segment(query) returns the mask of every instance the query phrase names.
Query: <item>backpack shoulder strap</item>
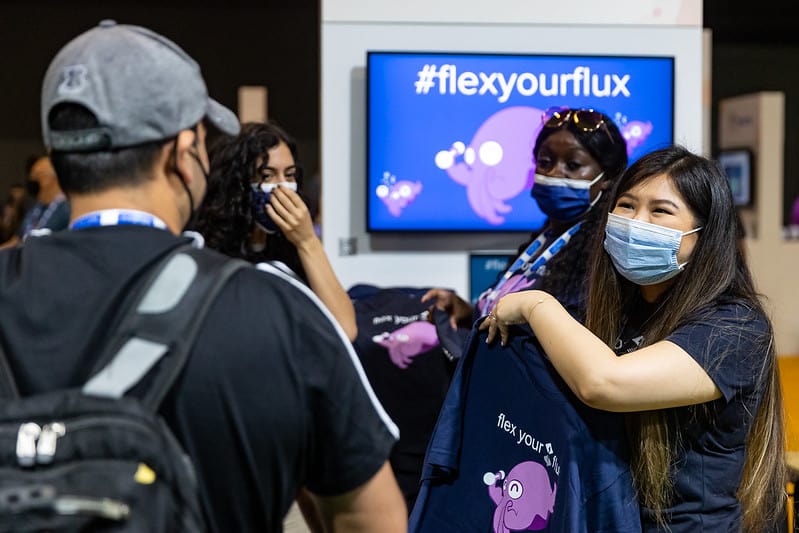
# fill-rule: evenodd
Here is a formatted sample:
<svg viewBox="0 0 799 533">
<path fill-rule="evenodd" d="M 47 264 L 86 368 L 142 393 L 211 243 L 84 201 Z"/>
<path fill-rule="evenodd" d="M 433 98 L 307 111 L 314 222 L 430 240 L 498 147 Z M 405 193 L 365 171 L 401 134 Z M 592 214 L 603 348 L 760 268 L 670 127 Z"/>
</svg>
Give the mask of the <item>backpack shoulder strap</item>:
<svg viewBox="0 0 799 533">
<path fill-rule="evenodd" d="M 106 344 L 100 360 L 108 362 L 91 376 L 81 390 L 88 395 L 118 398 L 126 395 L 138 398 L 146 408 L 155 411 L 183 368 L 206 314 L 223 286 L 235 272 L 250 264 L 240 260 L 232 260 L 219 254 L 205 252 L 187 246 L 178 248 L 156 266 L 154 272 L 122 319 Z"/>
</svg>

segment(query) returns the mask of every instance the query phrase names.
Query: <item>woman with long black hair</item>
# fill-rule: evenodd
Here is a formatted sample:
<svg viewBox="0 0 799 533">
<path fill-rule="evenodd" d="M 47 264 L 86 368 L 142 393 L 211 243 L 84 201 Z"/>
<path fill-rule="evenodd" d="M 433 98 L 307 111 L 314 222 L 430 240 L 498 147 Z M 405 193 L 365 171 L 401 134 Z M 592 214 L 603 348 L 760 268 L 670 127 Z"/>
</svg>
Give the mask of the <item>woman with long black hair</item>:
<svg viewBox="0 0 799 533">
<path fill-rule="evenodd" d="M 735 208 L 727 180 L 717 164 L 680 147 L 670 147 L 643 156 L 624 173 L 611 197 L 611 212 L 604 217 L 593 251 L 585 327 L 578 323 L 550 293 L 534 289 L 504 296 L 479 328 L 488 330 L 489 343 L 498 336 L 507 343 L 514 324 L 529 324 L 557 372 L 581 401 L 596 409 L 627 413 L 632 452 L 632 470 L 641 505 L 644 532 L 768 531 L 785 503 L 785 482 L 783 410 L 772 326 L 761 305 L 741 247 Z"/>
</svg>

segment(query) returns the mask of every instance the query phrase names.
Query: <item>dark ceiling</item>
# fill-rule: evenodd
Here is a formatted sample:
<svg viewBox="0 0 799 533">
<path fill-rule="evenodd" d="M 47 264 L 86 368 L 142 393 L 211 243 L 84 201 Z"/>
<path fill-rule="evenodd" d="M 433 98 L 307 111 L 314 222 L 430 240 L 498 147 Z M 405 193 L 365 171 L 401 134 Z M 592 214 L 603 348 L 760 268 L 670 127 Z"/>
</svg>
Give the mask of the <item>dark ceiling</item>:
<svg viewBox="0 0 799 533">
<path fill-rule="evenodd" d="M 703 16 L 704 26 L 713 30 L 714 40 L 721 42 L 737 42 L 773 44 L 782 43 L 799 43 L 799 18 L 789 0 L 703 0 Z M 145 10 L 150 7 L 199 8 L 228 8 L 287 9 L 290 4 L 291 9 L 320 9 L 320 0 L 288 0 L 289 5 L 283 0 L 117 0 L 113 2 L 114 7 L 134 6 Z M 108 0 L 81 0 L 72 3 L 87 6 L 108 6 Z M 35 6 L 44 7 L 50 4 L 62 4 L 64 0 L 35 0 Z M 4 4 L 26 4 L 19 0 L 6 0 Z"/>
<path fill-rule="evenodd" d="M 797 28 L 799 21 L 795 7 L 791 8 L 793 3 L 786 0 L 703 0 L 703 19 L 705 27 L 712 29 L 714 42 L 724 43 L 769 44 L 799 44 L 799 32 Z"/>
</svg>

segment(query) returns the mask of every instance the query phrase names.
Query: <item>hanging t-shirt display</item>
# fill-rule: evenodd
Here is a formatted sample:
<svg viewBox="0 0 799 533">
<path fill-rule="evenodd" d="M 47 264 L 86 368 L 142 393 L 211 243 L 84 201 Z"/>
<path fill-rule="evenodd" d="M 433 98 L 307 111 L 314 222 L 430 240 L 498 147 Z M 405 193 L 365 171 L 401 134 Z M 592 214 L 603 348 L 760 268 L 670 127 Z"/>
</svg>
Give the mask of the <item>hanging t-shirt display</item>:
<svg viewBox="0 0 799 533">
<path fill-rule="evenodd" d="M 504 349 L 497 342 L 487 346 L 485 333 L 474 331 L 455 374 L 433 434 L 425 460 L 422 488 L 411 516 L 409 530 L 413 533 L 457 531 L 506 533 L 515 531 L 584 532 L 641 532 L 639 508 L 628 465 L 628 452 L 623 415 L 589 408 L 575 397 L 550 364 L 528 329 L 523 333 L 520 327 Z"/>
<path fill-rule="evenodd" d="M 355 285 L 348 292 L 355 308 L 358 333 L 354 346 L 375 393 L 390 416 L 400 429 L 400 440 L 391 451 L 390 462 L 410 509 L 418 491 L 425 450 L 442 404 L 455 366 L 443 353 L 433 324 L 428 321 L 428 304 L 419 301 L 428 288 L 380 288 L 368 285 Z"/>
</svg>

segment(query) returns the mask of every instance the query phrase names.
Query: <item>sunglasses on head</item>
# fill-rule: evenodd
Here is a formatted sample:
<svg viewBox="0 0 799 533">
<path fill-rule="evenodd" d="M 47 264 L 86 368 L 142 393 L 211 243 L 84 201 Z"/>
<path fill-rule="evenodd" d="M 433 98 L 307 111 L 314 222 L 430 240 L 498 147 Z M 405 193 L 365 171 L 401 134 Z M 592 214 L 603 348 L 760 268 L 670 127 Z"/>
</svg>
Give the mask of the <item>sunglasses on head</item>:
<svg viewBox="0 0 799 533">
<path fill-rule="evenodd" d="M 592 109 L 573 109 L 566 107 L 551 107 L 542 116 L 542 120 L 544 127 L 559 127 L 571 120 L 577 127 L 586 132 L 590 132 L 598 130 L 605 122 L 603 114 Z"/>
</svg>

